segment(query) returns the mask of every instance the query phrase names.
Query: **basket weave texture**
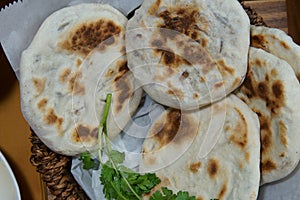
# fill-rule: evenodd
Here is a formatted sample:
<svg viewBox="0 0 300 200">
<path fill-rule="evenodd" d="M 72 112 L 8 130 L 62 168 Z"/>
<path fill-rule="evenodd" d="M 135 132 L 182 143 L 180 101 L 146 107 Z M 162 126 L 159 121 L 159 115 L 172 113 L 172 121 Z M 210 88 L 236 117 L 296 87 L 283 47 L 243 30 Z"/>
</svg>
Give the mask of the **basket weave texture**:
<svg viewBox="0 0 300 200">
<path fill-rule="evenodd" d="M 71 162 L 72 158 L 64 155 L 58 154 L 52 151 L 45 145 L 42 142 L 31 129 L 32 134 L 31 135 L 30 140 L 32 144 L 31 151 L 32 154 L 30 160 L 31 164 L 36 167 L 37 172 L 41 174 L 41 178 L 46 184 L 48 191 L 51 193 L 52 199 L 59 200 L 83 200 L 88 199 L 86 195 L 82 189 L 77 183 L 73 177 L 71 173 Z"/>
<path fill-rule="evenodd" d="M 89 199 L 82 189 L 78 184 L 73 177 L 71 173 L 71 164 L 72 158 L 70 157 L 58 154 L 52 151 L 45 145 L 42 142 L 36 135 L 32 129 L 31 131 L 32 133 L 30 139 L 32 144 L 31 151 L 32 154 L 30 160 L 31 164 L 36 167 L 37 172 L 41 174 L 41 179 L 45 182 L 51 197 L 51 200 L 84 200 Z M 252 25 L 265 26 L 267 25 L 263 21 L 262 17 L 258 16 L 254 10 L 249 7 L 247 7 L 240 1 L 250 19 L 250 22 Z"/>
</svg>

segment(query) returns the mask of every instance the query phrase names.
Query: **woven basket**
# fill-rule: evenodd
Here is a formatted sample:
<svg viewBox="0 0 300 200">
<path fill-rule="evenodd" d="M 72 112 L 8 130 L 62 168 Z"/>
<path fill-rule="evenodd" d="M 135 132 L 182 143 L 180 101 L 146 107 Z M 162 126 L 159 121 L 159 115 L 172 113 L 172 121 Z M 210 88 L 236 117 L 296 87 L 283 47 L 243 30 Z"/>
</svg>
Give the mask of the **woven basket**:
<svg viewBox="0 0 300 200">
<path fill-rule="evenodd" d="M 32 154 L 30 160 L 33 166 L 35 166 L 38 173 L 40 173 L 42 179 L 45 183 L 50 196 L 51 196 L 51 200 L 82 200 L 89 199 L 82 189 L 77 183 L 73 177 L 71 173 L 71 162 L 72 158 L 70 157 L 58 154 L 52 151 L 41 142 L 41 141 L 31 129 L 32 134 L 30 138 L 32 145 L 31 150 Z M 250 19 L 251 24 L 260 26 L 262 25 L 267 26 L 263 21 L 262 17 L 258 16 L 256 12 L 250 8 L 245 6 L 241 3 L 244 8 Z"/>
</svg>

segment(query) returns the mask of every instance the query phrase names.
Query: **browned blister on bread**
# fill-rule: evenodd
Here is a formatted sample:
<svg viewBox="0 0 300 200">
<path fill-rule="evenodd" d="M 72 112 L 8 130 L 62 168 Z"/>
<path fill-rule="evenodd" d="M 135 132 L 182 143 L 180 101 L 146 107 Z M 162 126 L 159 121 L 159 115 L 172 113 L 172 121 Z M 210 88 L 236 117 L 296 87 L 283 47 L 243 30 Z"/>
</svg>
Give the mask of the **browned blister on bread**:
<svg viewBox="0 0 300 200">
<path fill-rule="evenodd" d="M 110 45 L 114 44 L 114 36 L 118 36 L 123 28 L 110 19 L 101 19 L 94 22 L 83 23 L 76 26 L 72 28 L 68 34 L 64 37 L 62 41 L 59 42 L 59 48 L 73 53 L 81 54 L 82 56 L 86 56 L 92 51 L 100 44 L 105 41 L 105 44 Z"/>
</svg>

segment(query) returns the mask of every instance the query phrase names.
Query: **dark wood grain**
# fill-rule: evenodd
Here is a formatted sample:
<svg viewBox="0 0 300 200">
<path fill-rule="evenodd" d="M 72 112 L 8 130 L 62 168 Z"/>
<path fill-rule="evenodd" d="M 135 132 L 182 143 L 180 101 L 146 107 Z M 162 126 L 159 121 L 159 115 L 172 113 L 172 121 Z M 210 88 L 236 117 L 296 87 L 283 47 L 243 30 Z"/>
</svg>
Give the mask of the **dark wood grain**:
<svg viewBox="0 0 300 200">
<path fill-rule="evenodd" d="M 6 7 L 4 6 L 9 5 L 9 3 L 16 1 L 18 0 L 0 0 L 0 9 Z"/>
<path fill-rule="evenodd" d="M 300 1 L 298 0 L 287 0 L 287 4 L 288 24 L 288 33 L 293 37 L 295 42 L 296 42 L 300 45 L 300 8 Z"/>
<path fill-rule="evenodd" d="M 288 23 L 287 14 L 286 1 L 284 0 L 258 0 L 254 1 L 245 1 L 245 4 L 255 10 L 263 19 L 266 24 L 270 27 L 278 28 L 286 32 L 288 32 Z"/>
</svg>

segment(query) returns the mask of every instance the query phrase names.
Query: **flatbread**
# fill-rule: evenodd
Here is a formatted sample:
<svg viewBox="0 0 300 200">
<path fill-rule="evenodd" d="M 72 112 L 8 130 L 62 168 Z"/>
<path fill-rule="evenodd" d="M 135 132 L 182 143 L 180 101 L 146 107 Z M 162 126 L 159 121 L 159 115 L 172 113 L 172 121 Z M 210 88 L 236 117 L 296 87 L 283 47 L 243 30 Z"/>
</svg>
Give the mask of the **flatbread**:
<svg viewBox="0 0 300 200">
<path fill-rule="evenodd" d="M 74 6 L 67 7 L 55 12 L 44 21 L 29 47 L 22 54 L 20 69 L 21 106 L 24 117 L 41 140 L 54 151 L 66 155 L 76 155 L 84 151 L 94 149 L 97 142 L 98 126 L 103 110 L 107 93 L 113 93 L 112 108 L 109 116 L 108 131 L 110 138 L 114 138 L 124 127 L 129 120 L 131 115 L 137 107 L 141 98 L 142 92 L 138 87 L 132 74 L 127 67 L 127 60 L 125 54 L 125 46 L 124 33 L 127 20 L 121 13 L 108 5 L 94 4 L 82 4 Z"/>
<path fill-rule="evenodd" d="M 259 130 L 259 123 L 257 115 L 243 102 L 234 95 L 233 94 L 221 101 L 199 110 L 187 112 L 181 112 L 175 109 L 169 109 L 158 118 L 153 124 L 148 136 L 145 140 L 143 146 L 143 152 L 140 165 L 140 172 L 155 172 L 158 177 L 162 180 L 160 184 L 154 188 L 152 192 L 163 187 L 167 187 L 175 192 L 182 191 L 188 191 L 190 195 L 194 195 L 198 199 L 204 200 L 217 199 L 246 199 L 256 200 L 258 192 L 260 175 L 259 168 L 260 147 Z M 211 145 L 212 141 L 216 143 L 208 154 L 203 157 L 201 153 L 201 148 Z M 209 139 L 211 134 L 215 136 L 215 132 L 220 132 L 219 137 L 213 137 L 213 141 Z M 149 199 L 149 195 L 144 196 L 144 199 Z M 225 118 L 218 118 L 221 116 Z"/>
<path fill-rule="evenodd" d="M 156 101 L 167 106 L 187 110 L 197 108 L 219 100 L 224 97 L 240 85 L 246 73 L 247 67 L 247 59 L 249 43 L 250 27 L 249 18 L 237 0 L 233 0 L 223 1 L 224 0 L 206 1 L 195 0 L 191 1 L 185 0 L 181 1 L 175 0 L 150 0 L 144 2 L 141 7 L 129 21 L 127 26 L 126 37 L 126 49 L 128 57 L 129 68 L 132 70 L 135 76 L 141 83 L 145 91 Z"/>
<path fill-rule="evenodd" d="M 252 24 L 251 29 L 251 46 L 262 49 L 284 60 L 290 64 L 296 74 L 297 77 L 300 82 L 300 46 L 296 44 L 290 36 L 282 30 L 274 28 L 270 28 L 262 26 L 253 26 Z"/>
<path fill-rule="evenodd" d="M 286 62 L 262 50 L 251 47 L 249 55 L 249 69 L 245 81 L 237 94 L 252 110 L 258 114 L 260 122 L 261 144 L 261 184 L 263 184 L 278 180 L 290 174 L 297 165 L 299 158 L 300 147 L 299 143 L 300 137 L 300 110 L 299 106 L 300 98 L 300 86 L 291 66 Z"/>
</svg>

